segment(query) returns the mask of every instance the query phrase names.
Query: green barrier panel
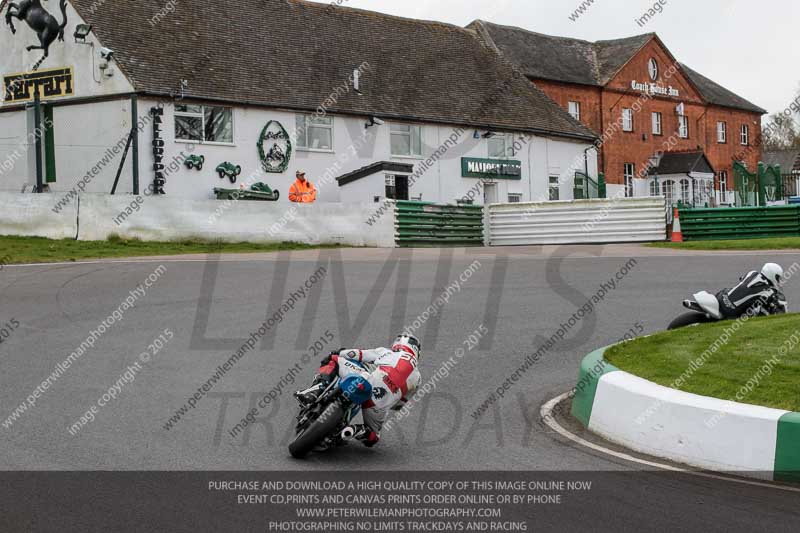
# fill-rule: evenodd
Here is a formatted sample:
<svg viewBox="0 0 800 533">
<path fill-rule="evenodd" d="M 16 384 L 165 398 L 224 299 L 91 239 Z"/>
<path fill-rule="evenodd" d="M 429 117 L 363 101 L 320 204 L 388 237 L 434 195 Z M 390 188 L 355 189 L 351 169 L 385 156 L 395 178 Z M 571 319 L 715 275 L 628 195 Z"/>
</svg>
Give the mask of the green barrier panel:
<svg viewBox="0 0 800 533">
<path fill-rule="evenodd" d="M 800 206 L 796 205 L 789 206 L 704 209 L 680 209 L 680 219 L 683 236 L 685 240 L 717 240 L 800 236 Z"/>
<path fill-rule="evenodd" d="M 572 402 L 572 415 L 581 422 L 584 427 L 588 428 L 590 422 L 593 405 L 598 384 L 601 377 L 605 374 L 620 370 L 606 361 L 603 356 L 609 346 L 595 351 L 586 356 L 581 362 L 579 374 L 579 380 L 574 390 L 574 394 Z"/>
<path fill-rule="evenodd" d="M 397 201 L 396 212 L 396 241 L 399 247 L 479 246 L 483 246 L 483 206 L 467 206 L 443 205 L 431 203 L 410 201 Z"/>
<path fill-rule="evenodd" d="M 779 419 L 778 427 L 774 473 L 775 481 L 783 481 L 800 482 L 800 413 L 788 413 Z"/>
</svg>

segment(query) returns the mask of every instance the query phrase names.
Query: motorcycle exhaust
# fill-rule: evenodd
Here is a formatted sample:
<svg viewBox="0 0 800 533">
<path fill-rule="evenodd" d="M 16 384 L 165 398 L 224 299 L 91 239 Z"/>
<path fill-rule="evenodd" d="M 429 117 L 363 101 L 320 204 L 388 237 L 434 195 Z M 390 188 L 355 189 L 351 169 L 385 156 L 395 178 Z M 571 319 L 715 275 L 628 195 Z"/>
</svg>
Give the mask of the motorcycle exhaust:
<svg viewBox="0 0 800 533">
<path fill-rule="evenodd" d="M 351 439 L 355 434 L 355 430 L 353 427 L 349 426 L 343 429 L 340 435 L 342 439 Z"/>
</svg>

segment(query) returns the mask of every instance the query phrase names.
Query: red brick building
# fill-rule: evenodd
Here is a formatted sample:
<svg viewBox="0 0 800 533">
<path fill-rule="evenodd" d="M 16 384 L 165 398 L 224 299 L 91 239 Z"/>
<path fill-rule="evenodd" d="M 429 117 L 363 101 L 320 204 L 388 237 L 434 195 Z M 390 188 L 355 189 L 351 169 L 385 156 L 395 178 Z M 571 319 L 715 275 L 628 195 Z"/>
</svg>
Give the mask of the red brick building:
<svg viewBox="0 0 800 533">
<path fill-rule="evenodd" d="M 469 26 L 508 60 L 516 65 L 538 88 L 603 139 L 597 158 L 599 167 L 606 177 L 609 195 L 624 193 L 629 196 L 663 194 L 674 202 L 680 199 L 696 204 L 717 204 L 731 202 L 733 185 L 732 163 L 740 159 L 753 171 L 761 157 L 761 116 L 767 112 L 677 61 L 657 35 L 652 33 L 618 40 L 592 42 L 540 34 L 521 29 L 477 21 Z"/>
</svg>

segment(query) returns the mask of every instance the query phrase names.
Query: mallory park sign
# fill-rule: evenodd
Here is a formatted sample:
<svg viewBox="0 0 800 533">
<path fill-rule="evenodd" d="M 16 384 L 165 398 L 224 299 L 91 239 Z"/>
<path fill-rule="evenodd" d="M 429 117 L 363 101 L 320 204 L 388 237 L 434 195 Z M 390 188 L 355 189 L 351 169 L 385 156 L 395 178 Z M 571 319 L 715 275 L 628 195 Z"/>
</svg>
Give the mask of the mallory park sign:
<svg viewBox="0 0 800 533">
<path fill-rule="evenodd" d="M 672 97 L 679 97 L 680 95 L 679 91 L 671 86 L 665 87 L 652 83 L 641 83 L 634 80 L 631 83 L 631 89 L 650 95 L 656 95 Z"/>
<path fill-rule="evenodd" d="M 479 178 L 514 179 L 521 179 L 521 162 L 516 160 L 487 159 L 475 158 L 462 158 L 462 177 Z"/>
</svg>

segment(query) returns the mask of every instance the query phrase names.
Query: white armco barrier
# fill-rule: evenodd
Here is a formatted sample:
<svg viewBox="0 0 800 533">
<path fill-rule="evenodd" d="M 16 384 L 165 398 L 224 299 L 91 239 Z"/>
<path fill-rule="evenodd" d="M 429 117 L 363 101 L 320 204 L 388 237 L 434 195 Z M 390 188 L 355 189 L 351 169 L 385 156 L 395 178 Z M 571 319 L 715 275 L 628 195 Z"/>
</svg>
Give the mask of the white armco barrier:
<svg viewBox="0 0 800 533">
<path fill-rule="evenodd" d="M 52 194 L 28 194 L 0 192 L 0 235 L 27 236 L 35 236 L 56 239 L 76 238 L 78 230 L 78 201 L 77 197 L 57 208 L 56 203 L 63 198 Z"/>
<path fill-rule="evenodd" d="M 104 240 L 113 235 L 150 241 L 175 241 L 192 239 L 263 243 L 289 241 L 310 244 L 339 244 L 352 246 L 395 247 L 394 215 L 387 214 L 368 225 L 369 214 L 375 210 L 375 204 L 351 204 L 329 203 L 299 204 L 253 201 L 211 200 L 189 200 L 166 196 L 152 197 L 118 196 L 81 194 L 79 240 Z"/>
<path fill-rule="evenodd" d="M 633 242 L 661 241 L 666 240 L 665 200 L 662 196 L 642 198 L 620 198 L 505 204 L 492 204 L 487 209 L 488 243 L 493 246 L 551 244 Z"/>
</svg>

